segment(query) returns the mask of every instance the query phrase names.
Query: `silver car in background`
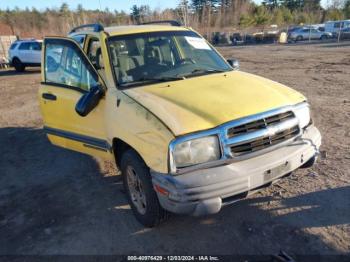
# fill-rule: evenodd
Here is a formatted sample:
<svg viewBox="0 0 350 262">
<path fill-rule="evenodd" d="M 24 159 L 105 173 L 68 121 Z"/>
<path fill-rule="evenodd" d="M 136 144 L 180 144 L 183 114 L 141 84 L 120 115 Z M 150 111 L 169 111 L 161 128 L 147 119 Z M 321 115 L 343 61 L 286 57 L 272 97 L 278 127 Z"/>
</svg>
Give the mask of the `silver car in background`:
<svg viewBox="0 0 350 262">
<path fill-rule="evenodd" d="M 300 28 L 291 32 L 289 36 L 289 39 L 294 41 L 311 40 L 316 40 L 314 39 L 320 40 L 329 39 L 327 38 L 332 38 L 332 34 L 328 32 L 323 32 L 317 29 L 313 28 L 309 27 L 311 28 Z"/>
</svg>

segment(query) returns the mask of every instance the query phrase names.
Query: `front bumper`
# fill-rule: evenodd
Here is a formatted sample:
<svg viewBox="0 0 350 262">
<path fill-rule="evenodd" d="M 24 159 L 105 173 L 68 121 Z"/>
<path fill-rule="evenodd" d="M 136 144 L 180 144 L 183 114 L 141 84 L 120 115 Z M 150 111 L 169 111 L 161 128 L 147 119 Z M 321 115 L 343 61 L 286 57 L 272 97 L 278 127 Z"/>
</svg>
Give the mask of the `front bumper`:
<svg viewBox="0 0 350 262">
<path fill-rule="evenodd" d="M 224 205 L 232 203 L 238 200 L 241 196 L 245 197 L 255 190 L 276 180 L 286 175 L 300 167 L 309 160 L 316 155 L 321 144 L 321 135 L 316 127 L 311 126 L 306 129 L 301 137 L 295 139 L 292 143 L 262 155 L 245 160 L 222 166 L 199 170 L 184 174 L 175 176 L 152 172 L 152 181 L 162 207 L 170 212 L 182 214 L 203 215 L 217 213 Z"/>
</svg>

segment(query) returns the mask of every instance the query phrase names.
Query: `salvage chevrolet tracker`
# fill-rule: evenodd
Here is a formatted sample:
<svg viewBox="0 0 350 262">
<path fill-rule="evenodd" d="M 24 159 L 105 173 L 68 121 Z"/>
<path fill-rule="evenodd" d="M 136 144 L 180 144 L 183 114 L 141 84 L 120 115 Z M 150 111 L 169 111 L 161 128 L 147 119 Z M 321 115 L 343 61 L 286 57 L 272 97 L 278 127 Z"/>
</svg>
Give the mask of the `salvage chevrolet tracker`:
<svg viewBox="0 0 350 262">
<path fill-rule="evenodd" d="M 73 150 L 115 161 L 121 172 L 130 205 L 138 221 L 149 228 L 165 220 L 171 212 L 180 214 L 203 215 L 217 213 L 224 206 L 243 198 L 300 168 L 310 167 L 314 164 L 321 142 L 321 135 L 311 121 L 309 105 L 303 95 L 290 88 L 270 80 L 238 70 L 238 63 L 234 60 L 226 61 L 209 43 L 193 30 L 170 21 L 171 25 L 157 24 L 110 27 L 105 28 L 98 24 L 85 25 L 73 29 L 67 37 L 45 37 L 43 44 L 42 67 L 42 85 L 39 91 L 40 106 L 44 121 L 44 129 L 53 144 Z"/>
</svg>

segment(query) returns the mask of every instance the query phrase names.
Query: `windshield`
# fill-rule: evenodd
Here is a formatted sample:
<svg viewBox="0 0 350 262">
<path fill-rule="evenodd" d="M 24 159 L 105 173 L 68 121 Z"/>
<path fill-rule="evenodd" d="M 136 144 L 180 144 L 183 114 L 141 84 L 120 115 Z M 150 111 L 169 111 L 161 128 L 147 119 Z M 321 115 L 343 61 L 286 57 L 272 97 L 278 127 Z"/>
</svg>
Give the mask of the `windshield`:
<svg viewBox="0 0 350 262">
<path fill-rule="evenodd" d="M 212 73 L 224 72 L 232 69 L 215 50 L 210 47 L 205 40 L 195 33 L 191 31 L 164 31 L 162 32 L 156 32 L 118 36 L 111 37 L 108 41 L 112 64 L 117 80 L 119 86 L 128 87 L 148 84 L 151 82 L 181 80 L 182 79 Z"/>
</svg>

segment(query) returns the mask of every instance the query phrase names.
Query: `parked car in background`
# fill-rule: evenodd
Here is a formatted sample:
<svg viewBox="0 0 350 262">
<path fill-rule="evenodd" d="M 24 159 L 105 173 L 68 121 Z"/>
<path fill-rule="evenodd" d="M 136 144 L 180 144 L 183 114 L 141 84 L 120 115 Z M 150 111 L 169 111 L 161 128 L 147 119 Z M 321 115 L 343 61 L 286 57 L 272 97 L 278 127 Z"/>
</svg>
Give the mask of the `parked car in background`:
<svg viewBox="0 0 350 262">
<path fill-rule="evenodd" d="M 289 35 L 295 31 L 296 31 L 302 28 L 301 26 L 292 26 L 288 28 L 287 33 Z"/>
<path fill-rule="evenodd" d="M 348 27 L 343 29 L 342 29 L 340 33 L 340 38 L 338 39 L 342 40 L 346 39 L 350 39 L 350 27 Z M 338 35 L 337 36 L 338 38 Z"/>
<path fill-rule="evenodd" d="M 316 28 L 318 30 L 322 32 L 325 32 L 325 26 L 323 25 L 324 26 L 320 26 Z"/>
<path fill-rule="evenodd" d="M 307 28 L 300 28 L 291 32 L 289 36 L 289 39 L 295 41 L 299 41 L 311 39 L 312 40 L 319 39 L 324 40 L 322 39 L 327 39 L 332 37 L 332 34 L 327 32 L 323 32 L 319 30 L 309 27 Z"/>
<path fill-rule="evenodd" d="M 345 28 L 350 27 L 350 20 L 339 20 L 337 21 L 329 21 L 325 23 L 325 32 L 331 33 L 333 37 L 336 37 L 340 30 Z"/>
<path fill-rule="evenodd" d="M 311 24 L 309 25 L 304 25 L 303 28 L 311 28 L 316 29 L 323 32 L 326 30 L 324 30 L 325 24 Z"/>
<path fill-rule="evenodd" d="M 25 67 L 30 66 L 40 66 L 41 62 L 41 53 L 42 41 L 40 40 L 30 39 L 28 40 L 19 40 L 15 42 L 10 46 L 9 53 L 9 59 L 10 65 L 14 66 L 16 70 L 16 71 L 21 72 L 25 70 Z"/>
</svg>

